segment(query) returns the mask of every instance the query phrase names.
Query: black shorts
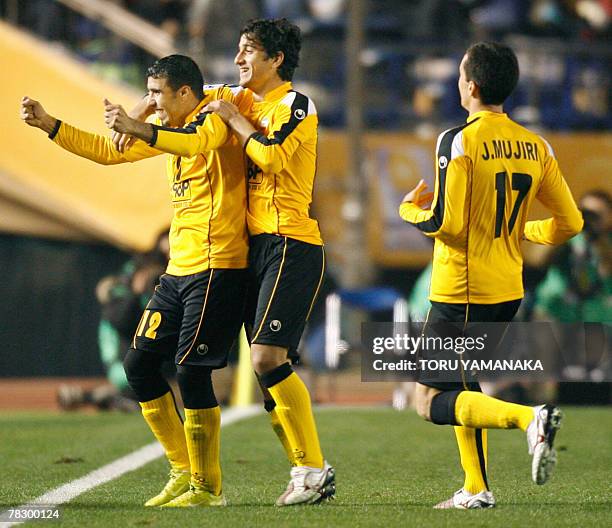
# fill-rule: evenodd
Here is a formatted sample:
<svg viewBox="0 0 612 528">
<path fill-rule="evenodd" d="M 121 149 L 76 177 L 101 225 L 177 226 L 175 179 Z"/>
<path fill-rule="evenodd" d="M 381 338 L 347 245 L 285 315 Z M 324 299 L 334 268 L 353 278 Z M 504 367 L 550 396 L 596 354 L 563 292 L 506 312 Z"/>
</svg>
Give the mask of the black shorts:
<svg viewBox="0 0 612 528">
<path fill-rule="evenodd" d="M 206 271 L 186 276 L 162 275 L 153 295 L 146 308 L 137 329 L 132 345 L 136 349 L 159 354 L 166 358 L 174 358 L 177 365 L 194 365 L 221 368 L 227 364 L 228 355 L 242 325 L 248 281 L 248 269 L 211 269 Z"/>
<path fill-rule="evenodd" d="M 434 335 L 435 329 L 430 326 L 439 323 L 457 323 L 456 327 L 458 335 L 462 333 L 462 328 L 465 323 L 480 322 L 486 323 L 503 322 L 509 323 L 514 318 L 521 304 L 521 299 L 494 304 L 459 304 L 445 303 L 432 301 L 430 310 L 423 331 L 425 336 Z M 468 372 L 462 371 L 462 381 L 446 381 L 440 378 L 438 373 L 421 372 L 418 379 L 419 383 L 444 391 L 453 390 L 475 390 L 480 391 L 480 387 L 476 378 Z M 428 355 L 426 350 L 419 350 L 419 359 L 432 359 Z"/>
<path fill-rule="evenodd" d="M 314 245 L 287 237 L 267 234 L 260 234 L 250 238 L 250 261 L 251 281 L 245 319 L 250 341 L 256 344 L 272 345 L 287 348 L 289 358 L 294 362 L 298 361 L 297 347 L 321 285 L 325 267 L 325 256 L 323 246 Z"/>
</svg>

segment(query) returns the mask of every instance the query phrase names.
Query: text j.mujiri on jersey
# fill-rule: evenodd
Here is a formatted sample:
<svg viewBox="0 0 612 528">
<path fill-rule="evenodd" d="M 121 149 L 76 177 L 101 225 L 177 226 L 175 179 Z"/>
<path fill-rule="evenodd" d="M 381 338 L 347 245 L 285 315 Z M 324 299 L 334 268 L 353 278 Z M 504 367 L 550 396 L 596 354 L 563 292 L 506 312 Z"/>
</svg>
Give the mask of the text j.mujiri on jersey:
<svg viewBox="0 0 612 528">
<path fill-rule="evenodd" d="M 540 371 L 544 370 L 541 360 L 434 360 L 402 360 L 394 362 L 386 362 L 381 359 L 377 359 L 372 364 L 374 370 L 379 371 L 383 370 L 392 371 L 413 371 L 417 370 L 436 371 L 457 371 L 461 370 L 470 371 Z"/>
<path fill-rule="evenodd" d="M 521 159 L 539 161 L 538 147 L 536 143 L 517 140 L 513 142 L 510 140 L 497 140 L 493 139 L 490 146 L 485 140 L 482 144 L 483 146 L 482 160 L 496 159 Z"/>
</svg>

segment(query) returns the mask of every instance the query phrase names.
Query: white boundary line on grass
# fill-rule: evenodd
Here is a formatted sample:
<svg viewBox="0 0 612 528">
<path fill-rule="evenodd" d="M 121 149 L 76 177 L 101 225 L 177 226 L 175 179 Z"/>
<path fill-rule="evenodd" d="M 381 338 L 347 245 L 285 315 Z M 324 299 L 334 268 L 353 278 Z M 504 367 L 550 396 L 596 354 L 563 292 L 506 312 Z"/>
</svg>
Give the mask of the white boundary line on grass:
<svg viewBox="0 0 612 528">
<path fill-rule="evenodd" d="M 158 442 L 154 442 L 93 471 L 82 477 L 55 488 L 25 504 L 0 512 L 0 518 L 6 518 L 10 510 L 23 510 L 43 506 L 55 507 L 65 503 L 94 488 L 117 478 L 124 474 L 137 469 L 158 458 L 164 454 L 162 447 Z M 261 405 L 252 405 L 247 407 L 231 408 L 223 412 L 221 418 L 221 426 L 229 425 L 261 413 L 263 408 Z M 7 528 L 27 521 L 26 520 L 18 522 L 0 522 L 0 527 Z"/>
</svg>

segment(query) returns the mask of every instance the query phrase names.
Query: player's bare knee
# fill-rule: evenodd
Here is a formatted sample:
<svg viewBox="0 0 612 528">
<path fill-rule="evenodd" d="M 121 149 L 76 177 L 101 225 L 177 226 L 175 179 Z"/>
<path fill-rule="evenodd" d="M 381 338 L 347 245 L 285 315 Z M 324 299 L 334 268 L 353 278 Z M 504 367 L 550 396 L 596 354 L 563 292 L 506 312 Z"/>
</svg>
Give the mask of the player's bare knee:
<svg viewBox="0 0 612 528">
<path fill-rule="evenodd" d="M 415 400 L 416 411 L 419 416 L 427 421 L 431 421 L 430 412 L 430 401 L 427 397 L 423 396 L 417 396 Z"/>
<path fill-rule="evenodd" d="M 251 348 L 251 355 L 252 365 L 256 373 L 260 374 L 271 371 L 286 362 L 286 350 L 275 346 L 254 344 Z"/>
<path fill-rule="evenodd" d="M 440 391 L 417 383 L 417 387 L 415 393 L 415 406 L 418 415 L 427 421 L 431 421 L 431 403 L 434 396 Z"/>
<path fill-rule="evenodd" d="M 257 374 L 261 374 L 272 370 L 278 366 L 277 363 L 269 358 L 258 356 L 257 358 L 253 358 L 252 362 L 253 368 Z"/>
</svg>

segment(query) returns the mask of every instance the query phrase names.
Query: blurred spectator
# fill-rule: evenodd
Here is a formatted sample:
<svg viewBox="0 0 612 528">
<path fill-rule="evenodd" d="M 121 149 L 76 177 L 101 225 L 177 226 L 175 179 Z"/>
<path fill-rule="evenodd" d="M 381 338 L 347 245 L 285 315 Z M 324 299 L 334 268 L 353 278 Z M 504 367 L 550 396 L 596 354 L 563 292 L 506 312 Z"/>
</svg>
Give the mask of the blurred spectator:
<svg viewBox="0 0 612 528">
<path fill-rule="evenodd" d="M 579 130 L 597 129 L 608 130 L 612 125 L 612 117 L 610 111 L 610 90 L 611 86 L 610 71 L 605 62 L 591 59 L 583 62 L 568 60 L 571 67 L 570 82 L 570 96 L 571 102 L 567 118 L 567 128 Z"/>
<path fill-rule="evenodd" d="M 101 307 L 102 315 L 98 331 L 98 337 L 101 360 L 106 370 L 108 384 L 88 390 L 72 385 L 61 385 L 58 391 L 58 403 L 64 410 L 73 410 L 87 404 L 93 405 L 101 410 L 120 410 L 128 412 L 140 410 L 135 398 L 129 387 L 123 367 L 123 358 L 128 349 L 144 309 L 167 263 L 169 247 L 167 230 L 159 235 L 155 246 L 150 252 L 136 255 L 126 263 L 118 274 L 105 277 L 100 280 L 96 289 L 96 295 Z"/>
<path fill-rule="evenodd" d="M 575 404 L 588 404 L 609 403 L 612 393 L 610 383 L 596 383 L 605 378 L 602 374 L 601 351 L 605 344 L 605 330 L 589 323 L 609 323 L 612 319 L 612 197 L 604 190 L 592 190 L 584 194 L 579 203 L 585 222 L 583 232 L 568 242 L 555 256 L 545 278 L 536 290 L 534 316 L 539 319 L 551 320 L 563 323 L 585 323 L 583 330 L 574 326 L 560 326 L 561 338 L 570 351 L 575 343 L 575 350 L 585 350 L 585 357 L 580 360 L 578 365 L 565 368 L 564 375 L 575 381 L 558 384 L 557 401 Z"/>
<path fill-rule="evenodd" d="M 583 195 L 580 204 L 585 223 L 583 232 L 569 241 L 555 256 L 545 278 L 536 291 L 536 299 L 535 312 L 538 317 L 563 322 L 612 322 L 612 197 L 604 190 L 592 190 Z"/>
</svg>

